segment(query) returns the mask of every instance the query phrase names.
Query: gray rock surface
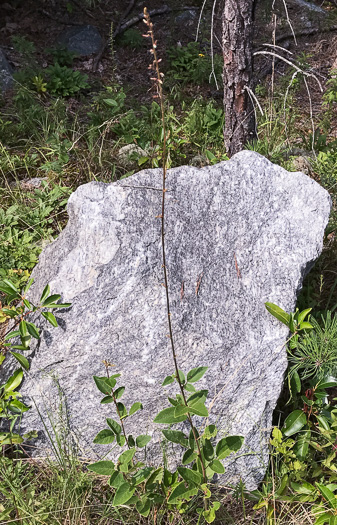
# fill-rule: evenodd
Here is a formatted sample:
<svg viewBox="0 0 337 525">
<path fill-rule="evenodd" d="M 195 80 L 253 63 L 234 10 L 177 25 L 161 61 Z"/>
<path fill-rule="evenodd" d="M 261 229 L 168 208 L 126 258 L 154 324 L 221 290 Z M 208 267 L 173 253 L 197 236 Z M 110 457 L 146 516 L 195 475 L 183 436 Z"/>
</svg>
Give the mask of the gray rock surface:
<svg viewBox="0 0 337 525">
<path fill-rule="evenodd" d="M 0 48 L 0 94 L 5 92 L 12 88 L 13 83 L 12 70 L 4 53 Z"/>
<path fill-rule="evenodd" d="M 100 34 L 96 28 L 90 25 L 86 25 L 82 26 L 76 26 L 65 30 L 58 36 L 57 43 L 65 46 L 68 50 L 81 56 L 86 56 L 100 51 L 103 42 Z"/>
<path fill-rule="evenodd" d="M 268 460 L 268 442 L 272 424 L 272 414 L 279 396 L 287 364 L 285 344 L 288 330 L 265 310 L 264 301 L 272 301 L 288 311 L 293 310 L 304 275 L 321 252 L 323 235 L 330 211 L 330 197 L 322 187 L 302 173 L 290 173 L 270 162 L 255 152 L 243 151 L 227 162 L 200 169 L 185 166 L 168 171 L 167 183 L 167 258 L 173 325 L 180 369 L 185 371 L 204 364 L 210 368 L 199 385 L 209 389 L 210 400 L 214 400 L 210 418 L 219 427 L 221 435 L 240 434 L 245 436 L 245 456 L 229 460 L 226 481 L 236 482 L 241 476 L 249 489 L 256 487 L 264 475 Z M 46 406 L 56 421 L 66 406 L 68 424 L 82 454 L 95 459 L 107 452 L 106 446 L 93 446 L 92 441 L 97 432 L 106 427 L 105 418 L 114 416 L 110 405 L 100 405 L 101 398 L 91 375 L 104 375 L 103 359 L 110 361 L 121 374 L 126 388 L 123 400 L 126 404 L 141 400 L 145 410 L 126 421 L 127 432 L 136 435 L 146 431 L 154 435 L 148 451 L 148 462 L 162 463 L 162 452 L 158 444 L 161 434 L 152 419 L 167 403 L 161 384 L 165 376 L 174 371 L 169 345 L 161 262 L 160 220 L 156 219 L 161 207 L 161 170 L 145 170 L 115 184 L 92 183 L 81 186 L 71 196 L 68 204 L 69 222 L 57 240 L 45 249 L 33 274 L 36 281 L 32 288 L 33 298 L 39 296 L 46 283 L 73 305 L 67 312 L 57 313 L 60 329 L 46 327 L 40 344 L 34 350 L 29 373 L 21 391 L 36 402 L 48 425 Z M 38 456 L 48 446 L 43 426 L 34 406 L 23 418 L 24 430 L 39 429 Z M 198 293 L 195 288 L 201 277 Z"/>
</svg>

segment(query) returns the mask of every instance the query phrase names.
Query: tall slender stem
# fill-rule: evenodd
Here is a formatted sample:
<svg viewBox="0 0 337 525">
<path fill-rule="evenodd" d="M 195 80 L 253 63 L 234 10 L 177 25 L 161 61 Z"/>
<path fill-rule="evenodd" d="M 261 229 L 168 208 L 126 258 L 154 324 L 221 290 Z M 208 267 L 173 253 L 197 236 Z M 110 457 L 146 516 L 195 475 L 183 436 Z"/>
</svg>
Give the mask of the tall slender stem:
<svg viewBox="0 0 337 525">
<path fill-rule="evenodd" d="M 161 222 L 162 258 L 163 264 L 164 284 L 166 296 L 166 306 L 172 355 L 175 367 L 176 377 L 184 402 L 185 406 L 188 406 L 185 393 L 179 374 L 179 370 L 174 341 L 171 316 L 168 279 L 166 262 L 165 233 L 165 197 L 166 193 L 167 157 L 167 140 L 164 101 L 162 85 L 162 79 L 163 75 L 160 71 L 159 66 L 160 61 L 157 55 L 157 42 L 154 37 L 153 26 L 147 8 L 144 8 L 144 14 L 145 22 L 148 27 L 148 35 L 150 36 L 152 45 L 151 53 L 153 54 L 153 64 L 149 67 L 155 71 L 156 77 L 151 79 L 155 81 L 157 92 L 157 96 L 160 104 L 163 134 L 162 174 L 163 172 L 162 183 L 162 197 L 161 216 L 160 214 Z M 207 482 L 206 470 L 200 447 L 198 436 L 192 420 L 191 415 L 187 413 L 188 420 L 193 434 L 194 440 L 197 446 L 198 455 L 201 465 L 204 483 Z"/>
</svg>

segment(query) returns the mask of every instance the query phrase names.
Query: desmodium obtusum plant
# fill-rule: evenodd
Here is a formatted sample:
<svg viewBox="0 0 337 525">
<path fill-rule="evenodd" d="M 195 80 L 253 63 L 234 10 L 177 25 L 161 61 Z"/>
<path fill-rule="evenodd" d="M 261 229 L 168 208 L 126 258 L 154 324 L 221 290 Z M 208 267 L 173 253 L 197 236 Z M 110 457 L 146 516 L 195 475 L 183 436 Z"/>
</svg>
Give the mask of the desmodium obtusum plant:
<svg viewBox="0 0 337 525">
<path fill-rule="evenodd" d="M 99 432 L 94 441 L 98 444 L 110 444 L 116 441 L 119 446 L 127 448 L 119 456 L 116 462 L 105 460 L 89 465 L 89 469 L 97 473 L 109 476 L 109 484 L 116 489 L 113 505 L 117 506 L 122 505 L 134 506 L 141 515 L 146 517 L 152 512 L 155 517 L 164 503 L 173 511 L 186 512 L 192 504 L 191 500 L 196 504 L 202 499 L 204 507 L 196 507 L 200 517 L 209 523 L 213 522 L 220 507 L 220 502 L 211 500 L 212 495 L 209 486 L 215 474 L 223 474 L 225 469 L 221 461 L 241 448 L 243 441 L 243 436 L 227 436 L 215 443 L 218 430 L 214 424 L 207 425 L 208 411 L 206 404 L 208 390 L 196 390 L 194 384 L 201 379 L 208 368 L 201 366 L 191 369 L 186 375 L 179 369 L 172 328 L 168 279 L 166 263 L 165 228 L 165 203 L 167 168 L 167 136 L 162 85 L 164 77 L 159 68 L 160 60 L 157 55 L 157 42 L 154 37 L 153 26 L 146 8 L 144 8 L 144 21 L 147 26 L 147 33 L 145 37 L 150 39 L 153 62 L 149 67 L 153 72 L 153 80 L 156 91 L 155 97 L 159 100 L 161 114 L 163 143 L 162 148 L 162 200 L 161 213 L 158 217 L 161 221 L 162 259 L 167 317 L 171 350 L 175 371 L 164 379 L 163 386 L 176 382 L 178 390 L 175 398 L 168 398 L 170 406 L 160 411 L 154 419 L 155 423 L 169 425 L 177 424 L 188 421 L 190 429 L 189 436 L 182 431 L 169 428 L 162 431 L 165 438 L 169 441 L 182 446 L 185 450 L 180 466 L 173 472 L 164 467 L 149 467 L 138 459 L 139 450 L 148 444 L 151 438 L 147 435 L 132 436 L 127 433 L 127 418 L 133 416 L 142 406 L 138 400 L 129 409 L 119 400 L 125 391 L 125 386 L 116 387 L 120 374 L 109 375 L 109 363 L 105 362 L 107 377 L 94 377 L 97 388 L 105 395 L 101 403 L 113 403 L 119 421 L 110 418 L 106 419 L 108 427 Z M 203 430 L 199 433 L 193 419 L 195 415 L 206 420 Z"/>
<path fill-rule="evenodd" d="M 24 370 L 29 371 L 29 362 L 22 352 L 29 351 L 32 338 L 40 339 L 40 331 L 34 322 L 27 321 L 30 315 L 39 313 L 54 327 L 58 326 L 57 320 L 51 310 L 71 307 L 70 303 L 59 303 L 60 295 L 56 294 L 51 295 L 49 284 L 44 288 L 38 306 L 31 303 L 26 296 L 33 282 L 32 277 L 21 292 L 10 280 L 6 279 L 0 282 L 0 291 L 4 296 L 5 306 L 0 305 L 0 328 L 5 327 L 0 333 L 0 369 L 8 356 L 12 357 L 21 365 L 9 377 L 4 384 L 0 384 L 0 418 L 6 421 L 9 428 L 0 432 L 0 446 L 21 444 L 27 437 L 34 437 L 34 432 L 22 436 L 14 431 L 15 424 L 21 419 L 23 413 L 31 408 L 18 399 L 22 396 L 17 390 L 24 377 Z"/>
<path fill-rule="evenodd" d="M 109 476 L 109 485 L 116 490 L 113 501 L 114 506 L 126 505 L 135 507 L 139 514 L 146 517 L 152 512 L 157 514 L 163 504 L 170 511 L 178 510 L 182 514 L 188 511 L 192 503 L 196 505 L 201 495 L 204 501 L 204 508 L 196 508 L 209 524 L 215 519 L 215 513 L 220 507 L 220 503 L 216 501 L 211 502 L 211 492 L 208 486 L 215 474 L 223 474 L 225 469 L 221 461 L 241 448 L 243 441 L 242 436 L 231 436 L 223 438 L 214 444 L 218 431 L 214 424 L 206 425 L 200 434 L 192 422 L 189 436 L 182 431 L 169 428 L 162 430 L 165 439 L 173 443 L 180 445 L 185 449 L 180 466 L 173 472 L 164 467 L 148 467 L 142 460 L 143 454 L 139 457 L 141 450 L 151 441 L 151 436 L 144 434 L 133 436 L 128 434 L 127 420 L 144 407 L 138 400 L 128 409 L 120 400 L 125 390 L 125 386 L 116 386 L 121 374 L 108 375 L 111 364 L 105 361 L 107 375 L 103 377 L 93 376 L 97 387 L 103 395 L 102 404 L 112 403 L 118 419 L 106 418 L 107 427 L 99 432 L 94 440 L 94 444 L 109 445 L 116 442 L 119 447 L 126 447 L 116 461 L 104 460 L 89 465 L 89 470 L 101 475 Z M 192 419 L 193 414 L 207 421 L 208 411 L 205 405 L 207 390 L 197 391 L 194 384 L 201 379 L 207 370 L 207 367 L 198 367 L 189 371 L 186 377 L 182 371 L 178 369 L 179 377 L 174 373 L 164 379 L 163 386 L 176 382 L 185 394 L 178 393 L 175 398 L 169 398 L 170 406 L 160 411 L 154 419 L 155 423 L 171 425 Z"/>
</svg>

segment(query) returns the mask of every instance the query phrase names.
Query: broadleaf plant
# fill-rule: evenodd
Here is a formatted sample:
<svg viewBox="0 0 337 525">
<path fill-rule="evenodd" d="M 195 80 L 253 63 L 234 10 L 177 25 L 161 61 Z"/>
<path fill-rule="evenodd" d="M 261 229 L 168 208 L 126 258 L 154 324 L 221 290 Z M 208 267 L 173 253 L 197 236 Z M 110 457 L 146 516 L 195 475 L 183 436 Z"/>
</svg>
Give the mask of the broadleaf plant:
<svg viewBox="0 0 337 525">
<path fill-rule="evenodd" d="M 0 368 L 9 355 L 19 363 L 20 367 L 11 374 L 4 384 L 0 384 L 0 417 L 7 421 L 10 430 L 0 432 L 0 446 L 23 443 L 24 437 L 13 432 L 17 420 L 30 408 L 19 400 L 21 396 L 17 390 L 24 377 L 24 371 L 29 371 L 29 361 L 22 353 L 30 350 L 31 339 L 40 339 L 40 331 L 34 322 L 28 321 L 29 316 L 40 314 L 54 327 L 58 326 L 55 316 L 48 310 L 71 307 L 71 303 L 57 303 L 61 295 L 50 295 L 50 289 L 49 284 L 45 287 L 37 305 L 31 303 L 26 296 L 33 282 L 31 277 L 22 291 L 11 281 L 6 279 L 0 282 L 0 291 L 4 297 L 4 305 L 0 310 L 0 317 L 5 328 L 0 339 Z"/>
<path fill-rule="evenodd" d="M 100 475 L 109 477 L 109 485 L 116 490 L 113 501 L 114 506 L 134 506 L 141 516 L 147 517 L 152 511 L 156 515 L 164 502 L 169 510 L 177 510 L 182 514 L 186 512 L 196 497 L 204 500 L 204 507 L 197 510 L 209 524 L 214 521 L 216 512 L 219 508 L 218 501 L 207 502 L 211 495 L 208 485 L 216 474 L 225 474 L 225 468 L 221 461 L 230 455 L 239 451 L 243 443 L 243 436 L 227 436 L 216 442 L 218 431 L 214 424 L 204 425 L 201 433 L 194 426 L 188 434 L 181 430 L 171 428 L 171 424 L 180 423 L 197 413 L 207 421 L 208 413 L 206 405 L 207 391 L 201 390 L 186 398 L 186 405 L 183 396 L 179 393 L 174 398 L 169 398 L 170 406 L 160 411 L 154 419 L 156 423 L 170 426 L 162 430 L 163 438 L 175 446 L 181 446 L 183 450 L 181 465 L 173 473 L 165 467 L 146 466 L 143 461 L 144 455 L 142 450 L 151 440 L 151 436 L 146 434 L 136 436 L 128 435 L 127 429 L 128 419 L 143 408 L 140 402 L 133 403 L 130 408 L 119 401 L 125 391 L 125 387 L 117 385 L 121 374 L 108 375 L 111 363 L 104 361 L 106 376 L 102 377 L 94 376 L 96 387 L 103 397 L 101 403 L 108 399 L 115 411 L 115 419 L 111 417 L 106 419 L 107 427 L 99 432 L 94 439 L 94 444 L 109 445 L 116 444 L 122 449 L 116 460 L 101 460 L 89 465 L 87 469 Z M 206 372 L 208 367 L 199 367 L 190 370 L 186 376 L 179 369 L 179 375 L 172 374 L 170 377 L 180 386 L 182 378 L 194 378 L 194 382 L 199 381 Z M 184 379 L 183 390 L 189 383 Z"/>
</svg>

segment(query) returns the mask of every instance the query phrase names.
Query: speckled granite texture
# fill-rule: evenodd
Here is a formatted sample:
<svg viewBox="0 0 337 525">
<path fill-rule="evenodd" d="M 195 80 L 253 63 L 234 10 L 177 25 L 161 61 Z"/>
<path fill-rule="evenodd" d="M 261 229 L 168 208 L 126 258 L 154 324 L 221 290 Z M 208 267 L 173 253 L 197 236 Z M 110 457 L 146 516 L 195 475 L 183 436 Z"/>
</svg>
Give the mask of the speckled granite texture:
<svg viewBox="0 0 337 525">
<path fill-rule="evenodd" d="M 210 368 L 199 385 L 209 389 L 210 399 L 216 398 L 211 410 L 211 421 L 216 422 L 222 434 L 232 433 L 245 435 L 245 455 L 228 462 L 226 480 L 233 483 L 242 477 L 248 488 L 254 488 L 263 477 L 268 459 L 268 444 L 273 411 L 280 393 L 287 364 L 285 347 L 288 330 L 265 311 L 264 301 L 272 301 L 288 311 L 294 310 L 297 295 L 304 275 L 321 252 L 323 235 L 330 211 L 330 197 L 322 187 L 302 173 L 289 173 L 254 152 L 243 151 L 229 161 L 200 169 L 185 166 L 170 170 L 168 176 L 166 242 L 173 325 L 180 369 L 186 371 L 201 364 Z M 157 442 L 161 434 L 152 422 L 154 416 L 166 403 L 161 383 L 174 370 L 169 345 L 161 262 L 160 220 L 155 218 L 161 211 L 161 170 L 145 170 L 117 183 L 107 184 L 93 182 L 79 187 L 68 202 L 69 223 L 58 239 L 44 250 L 33 274 L 36 280 L 31 295 L 39 295 L 46 283 L 66 301 L 72 301 L 72 308 L 58 315 L 60 329 L 46 328 L 41 343 L 33 350 L 30 372 L 23 386 L 23 393 L 32 397 L 43 414 L 48 406 L 56 421 L 62 407 L 66 409 L 72 437 L 79 445 L 81 454 L 94 459 L 108 451 L 107 446 L 93 447 L 92 441 L 97 432 L 105 427 L 105 417 L 113 417 L 112 405 L 100 405 L 100 397 L 91 375 L 104 375 L 103 359 L 110 361 L 121 374 L 126 387 L 123 402 L 143 401 L 144 410 L 126 422 L 127 432 L 133 434 L 149 432 L 153 434 L 153 444 L 149 446 L 148 461 L 161 464 L 163 455 Z M 37 451 L 40 456 L 47 445 L 42 424 L 34 406 L 22 419 L 25 429 L 37 428 L 40 432 Z M 201 276 L 200 287 L 196 295 L 196 284 Z"/>
</svg>

